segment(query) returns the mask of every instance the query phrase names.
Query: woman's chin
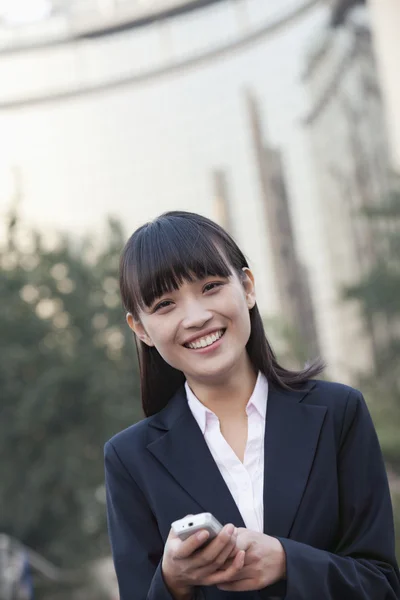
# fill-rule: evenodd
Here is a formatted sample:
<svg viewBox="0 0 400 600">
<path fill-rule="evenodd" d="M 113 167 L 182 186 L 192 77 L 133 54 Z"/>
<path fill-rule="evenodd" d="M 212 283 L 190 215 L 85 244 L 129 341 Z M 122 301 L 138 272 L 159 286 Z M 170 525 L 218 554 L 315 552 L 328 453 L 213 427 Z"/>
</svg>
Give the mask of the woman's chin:
<svg viewBox="0 0 400 600">
<path fill-rule="evenodd" d="M 202 382 L 211 384 L 220 382 L 228 377 L 235 372 L 237 363 L 231 360 L 216 360 L 211 362 L 207 365 L 201 368 L 191 368 L 189 376 L 195 379 L 201 380 Z"/>
</svg>

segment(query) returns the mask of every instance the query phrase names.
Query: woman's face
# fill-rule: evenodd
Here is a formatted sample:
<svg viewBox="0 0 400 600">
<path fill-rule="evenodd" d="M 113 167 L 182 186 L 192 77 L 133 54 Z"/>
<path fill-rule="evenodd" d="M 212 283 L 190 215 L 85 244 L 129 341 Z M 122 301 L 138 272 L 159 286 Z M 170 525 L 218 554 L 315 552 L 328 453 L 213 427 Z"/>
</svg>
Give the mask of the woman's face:
<svg viewBox="0 0 400 600">
<path fill-rule="evenodd" d="M 245 347 L 250 335 L 250 320 L 249 309 L 255 305 L 254 279 L 250 270 L 245 269 L 242 281 L 236 273 L 228 278 L 214 276 L 192 282 L 184 282 L 178 290 L 170 292 L 155 300 L 151 306 L 140 313 L 140 322 L 135 322 L 129 313 L 127 317 L 128 323 L 142 341 L 150 346 L 154 346 L 167 363 L 184 373 L 188 379 L 205 382 L 224 378 L 231 372 L 239 368 L 246 355 Z"/>
</svg>

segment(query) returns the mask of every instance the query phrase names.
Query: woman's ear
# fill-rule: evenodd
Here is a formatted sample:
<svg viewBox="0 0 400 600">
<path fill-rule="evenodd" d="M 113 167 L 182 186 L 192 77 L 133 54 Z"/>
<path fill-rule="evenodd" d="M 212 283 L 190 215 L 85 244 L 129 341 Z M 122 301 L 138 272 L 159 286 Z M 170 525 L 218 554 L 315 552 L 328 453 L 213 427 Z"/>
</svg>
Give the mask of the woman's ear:
<svg viewBox="0 0 400 600">
<path fill-rule="evenodd" d="M 131 329 L 140 340 L 144 343 L 149 346 L 154 346 L 154 344 L 140 321 L 134 319 L 133 315 L 131 313 L 127 313 L 126 320 L 128 324 Z"/>
<path fill-rule="evenodd" d="M 254 276 L 252 272 L 248 267 L 244 267 L 242 270 L 244 274 L 243 282 L 243 286 L 245 291 L 246 299 L 247 304 L 249 309 L 253 308 L 256 302 L 255 285 L 255 280 Z"/>
</svg>

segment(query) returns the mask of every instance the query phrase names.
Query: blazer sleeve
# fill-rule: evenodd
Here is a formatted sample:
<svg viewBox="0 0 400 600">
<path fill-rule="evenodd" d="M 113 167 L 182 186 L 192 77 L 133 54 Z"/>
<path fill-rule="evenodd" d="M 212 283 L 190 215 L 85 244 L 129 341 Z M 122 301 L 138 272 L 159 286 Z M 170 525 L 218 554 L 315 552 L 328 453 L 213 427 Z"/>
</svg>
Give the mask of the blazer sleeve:
<svg viewBox="0 0 400 600">
<path fill-rule="evenodd" d="M 338 470 L 340 505 L 340 529 L 337 542 L 333 552 L 324 551 L 290 539 L 278 538 L 286 551 L 287 562 L 286 600 L 400 600 L 400 577 L 395 555 L 394 527 L 391 500 L 385 468 L 377 436 L 368 409 L 360 392 L 353 390 L 349 396 L 345 413 L 338 459 Z"/>
<path fill-rule="evenodd" d="M 113 444 L 109 440 L 104 447 L 105 461 L 105 472 L 108 526 L 114 564 L 118 581 L 120 600 L 174 600 L 163 580 L 161 569 L 161 562 L 164 546 L 155 518 L 142 492 L 123 464 Z"/>
</svg>

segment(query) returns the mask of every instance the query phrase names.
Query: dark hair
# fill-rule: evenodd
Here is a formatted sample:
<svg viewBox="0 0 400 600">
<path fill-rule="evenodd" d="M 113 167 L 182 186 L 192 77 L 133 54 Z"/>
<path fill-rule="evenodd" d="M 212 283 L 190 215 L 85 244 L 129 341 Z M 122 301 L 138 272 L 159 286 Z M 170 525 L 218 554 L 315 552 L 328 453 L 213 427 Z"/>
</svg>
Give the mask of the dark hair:
<svg viewBox="0 0 400 600">
<path fill-rule="evenodd" d="M 150 306 L 155 299 L 172 290 L 177 290 L 183 282 L 211 276 L 229 277 L 233 269 L 242 277 L 244 267 L 248 267 L 247 260 L 231 236 L 216 223 L 198 214 L 180 211 L 172 211 L 163 214 L 135 231 L 126 244 L 120 259 L 120 292 L 125 309 L 132 314 L 135 320 L 139 320 L 139 309 Z M 164 361 L 155 347 L 149 347 L 135 337 L 139 360 L 142 402 L 145 416 L 153 415 L 162 409 L 185 380 L 184 374 Z M 246 348 L 255 370 L 263 373 L 271 384 L 287 389 L 293 389 L 319 374 L 324 368 L 322 361 L 317 360 L 301 371 L 288 370 L 278 364 L 275 354 L 266 337 L 262 319 L 256 304 L 250 311 L 251 333 Z"/>
</svg>

